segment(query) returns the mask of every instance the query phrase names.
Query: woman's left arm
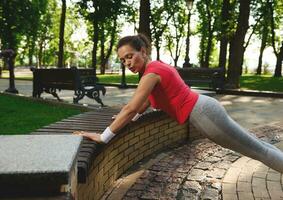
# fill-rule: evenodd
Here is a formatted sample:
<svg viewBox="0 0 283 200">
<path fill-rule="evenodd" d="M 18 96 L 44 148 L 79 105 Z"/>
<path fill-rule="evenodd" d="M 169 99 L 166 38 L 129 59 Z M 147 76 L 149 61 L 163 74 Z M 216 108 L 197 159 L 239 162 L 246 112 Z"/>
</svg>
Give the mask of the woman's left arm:
<svg viewBox="0 0 283 200">
<path fill-rule="evenodd" d="M 141 78 L 137 89 L 134 95 L 127 105 L 123 107 L 123 108 L 117 116 L 110 126 L 111 131 L 115 133 L 116 133 L 128 123 L 130 122 L 133 117 L 137 114 L 140 109 L 147 100 L 151 92 L 154 88 L 156 84 L 160 82 L 160 76 L 152 73 L 150 73 Z"/>
<path fill-rule="evenodd" d="M 151 92 L 154 88 L 161 80 L 160 76 L 152 73 L 150 73 L 142 77 L 136 90 L 132 98 L 128 103 L 120 112 L 116 117 L 109 127 L 107 127 L 103 133 L 104 134 L 93 133 L 82 131 L 75 131 L 74 134 L 79 135 L 81 135 L 97 142 L 105 142 L 107 143 L 111 138 L 115 136 L 115 132 L 116 133 L 132 120 L 132 119 L 138 112 L 143 105 L 147 100 Z"/>
</svg>

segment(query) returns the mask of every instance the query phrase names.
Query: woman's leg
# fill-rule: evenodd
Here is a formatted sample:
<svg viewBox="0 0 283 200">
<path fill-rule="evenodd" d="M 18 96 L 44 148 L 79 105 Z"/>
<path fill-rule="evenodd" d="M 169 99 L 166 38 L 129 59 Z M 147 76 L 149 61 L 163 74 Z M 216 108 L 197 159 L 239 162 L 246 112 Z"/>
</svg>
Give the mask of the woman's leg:
<svg viewBox="0 0 283 200">
<path fill-rule="evenodd" d="M 273 146 L 267 143 L 260 140 L 243 128 L 238 124 L 230 117 L 228 115 L 223 106 L 216 100 L 208 96 L 200 95 L 200 96 L 190 116 L 190 122 L 199 130 L 210 139 L 216 143 L 224 147 L 238 152 L 242 154 L 262 162 L 268 166 L 280 172 L 283 172 L 283 154 L 280 150 Z"/>
</svg>

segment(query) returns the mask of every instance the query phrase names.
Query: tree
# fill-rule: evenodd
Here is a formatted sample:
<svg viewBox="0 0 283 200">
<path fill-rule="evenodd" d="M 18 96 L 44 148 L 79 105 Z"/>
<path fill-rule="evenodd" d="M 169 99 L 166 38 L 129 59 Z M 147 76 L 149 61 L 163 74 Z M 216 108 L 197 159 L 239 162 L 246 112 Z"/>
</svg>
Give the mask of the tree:
<svg viewBox="0 0 283 200">
<path fill-rule="evenodd" d="M 157 54 L 157 60 L 160 60 L 160 51 L 162 42 L 162 38 L 163 34 L 168 27 L 168 24 L 170 19 L 174 14 L 174 9 L 172 9 L 172 5 L 176 1 L 172 2 L 169 0 L 157 0 L 152 3 L 151 16 L 151 24 L 153 28 L 152 31 L 152 38 Z"/>
<path fill-rule="evenodd" d="M 230 1 L 228 0 L 223 0 L 222 4 L 220 26 L 220 47 L 219 56 L 218 67 L 222 69 L 223 69 L 223 74 L 225 74 L 226 69 L 227 51 L 228 44 L 229 40 L 229 18 L 231 10 Z"/>
<path fill-rule="evenodd" d="M 88 21 L 90 22 L 91 26 L 91 30 L 89 31 L 92 35 L 93 48 L 92 49 L 92 67 L 94 68 L 95 74 L 96 72 L 97 59 L 98 45 L 99 39 L 102 39 L 102 41 L 105 41 L 104 33 L 105 29 L 106 26 L 112 29 L 112 27 L 115 34 L 116 32 L 116 28 L 115 23 L 110 26 L 110 27 L 106 25 L 110 21 L 114 19 L 115 22 L 117 20 L 117 16 L 122 13 L 123 1 L 121 0 L 117 1 L 111 0 L 106 0 L 102 1 L 96 0 L 83 0 L 77 3 L 79 7 L 79 11 L 82 16 Z M 104 49 L 102 55 L 104 58 Z M 113 46 L 113 43 L 112 45 L 109 46 Z M 103 31 L 103 36 L 102 34 Z"/>
<path fill-rule="evenodd" d="M 200 15 L 199 16 L 201 22 L 200 23 L 198 27 L 199 31 L 201 35 L 201 47 L 199 55 L 200 61 L 200 66 L 206 68 L 210 67 L 209 66 L 212 52 L 215 41 L 214 37 L 214 33 L 217 29 L 217 22 L 219 21 L 220 11 L 220 6 L 221 6 L 218 0 L 206 0 L 204 1 L 200 1 L 197 3 L 197 7 Z"/>
<path fill-rule="evenodd" d="M 185 6 L 183 1 L 179 1 L 178 4 L 177 2 L 174 9 L 172 5 L 172 9 L 175 11 L 169 23 L 169 27 L 172 27 L 170 31 L 170 29 L 166 30 L 166 34 L 165 35 L 167 43 L 166 47 L 169 51 L 171 56 L 174 61 L 174 66 L 177 67 L 179 58 L 180 58 L 182 51 L 184 42 L 183 38 L 185 38 L 186 33 L 184 23 L 185 25 L 186 19 L 186 15 Z"/>
<path fill-rule="evenodd" d="M 105 71 L 106 65 L 109 59 L 113 49 L 115 42 L 117 39 L 117 16 L 119 15 L 115 15 L 113 19 L 114 20 L 109 20 L 107 24 L 106 23 L 101 24 L 100 31 L 101 29 L 100 36 L 100 44 L 101 44 L 100 48 L 101 52 L 100 57 L 101 60 L 100 71 L 101 74 L 105 74 Z M 108 44 L 108 49 L 106 48 L 105 44 Z M 105 27 L 106 25 L 106 29 Z"/>
<path fill-rule="evenodd" d="M 26 13 L 31 13 L 28 11 L 32 8 L 31 3 L 29 0 L 16 1 L 18 0 L 1 0 L 0 3 L 0 33 L 1 43 L 2 45 L 1 49 L 11 49 L 15 52 L 17 52 L 18 47 L 22 37 L 27 30 L 28 24 L 32 23 L 32 21 L 29 21 L 27 17 L 26 18 Z M 14 58 L 13 61 L 14 63 Z"/>
<path fill-rule="evenodd" d="M 276 62 L 275 71 L 273 76 L 276 77 L 282 77 L 282 70 L 283 52 L 283 39 L 277 37 L 277 40 L 279 44 L 277 48 L 275 43 L 276 41 L 275 29 L 277 25 L 278 27 L 280 23 L 281 25 L 282 23 L 282 13 L 280 14 L 282 11 L 283 7 L 283 3 L 279 1 L 275 1 L 271 0 L 269 3 L 269 6 L 271 14 L 271 24 L 272 42 L 272 46 L 277 59 Z M 275 11 L 277 15 L 275 17 Z M 281 47 L 280 45 L 281 43 Z"/>
<path fill-rule="evenodd" d="M 38 48 L 37 55 L 37 66 L 40 67 L 47 65 L 47 61 L 46 54 L 47 46 L 51 46 L 50 43 L 51 39 L 54 37 L 52 29 L 57 24 L 55 23 L 54 22 L 54 17 L 56 17 L 57 4 L 56 4 L 55 0 L 48 0 L 48 4 L 45 6 L 47 7 L 45 12 L 41 15 L 40 20 L 38 31 L 37 44 Z"/>
<path fill-rule="evenodd" d="M 151 11 L 150 4 L 150 0 L 140 0 L 140 12 L 139 25 L 138 32 L 144 34 L 151 42 L 151 37 L 150 20 Z"/>
<path fill-rule="evenodd" d="M 40 28 L 42 27 L 41 22 L 42 24 L 42 17 L 47 11 L 47 4 L 48 4 L 47 0 L 32 0 L 31 3 L 31 7 L 28 11 L 30 12 L 25 14 L 28 19 L 28 21 L 33 22 L 27 24 L 27 31 L 24 35 L 26 36 L 26 46 L 28 50 L 28 54 L 29 66 L 31 66 L 34 64 L 33 59 L 36 54 L 35 52 L 36 50 L 36 43 L 38 39 Z"/>
<path fill-rule="evenodd" d="M 60 25 L 59 41 L 59 45 L 58 60 L 58 68 L 60 68 L 64 67 L 64 33 L 65 27 L 66 11 L 66 0 L 61 0 L 62 4 L 61 12 Z"/>
<path fill-rule="evenodd" d="M 241 72 L 241 68 L 244 52 L 244 41 L 246 33 L 249 27 L 249 22 L 250 6 L 251 0 L 239 0 L 240 3 L 239 8 L 239 13 L 237 23 L 237 27 L 235 32 L 230 42 L 229 60 L 227 78 L 227 87 L 232 88 L 239 88 L 240 86 L 239 81 Z"/>
<path fill-rule="evenodd" d="M 270 40 L 270 32 L 271 34 L 270 28 L 271 16 L 269 6 L 269 0 L 265 0 L 267 1 L 262 1 L 259 5 L 259 7 L 254 11 L 257 15 L 261 15 L 258 25 L 257 30 L 256 28 L 256 33 L 261 39 L 260 51 L 258 59 L 258 64 L 256 72 L 257 75 L 260 75 L 262 72 L 262 65 L 263 53 Z"/>
</svg>

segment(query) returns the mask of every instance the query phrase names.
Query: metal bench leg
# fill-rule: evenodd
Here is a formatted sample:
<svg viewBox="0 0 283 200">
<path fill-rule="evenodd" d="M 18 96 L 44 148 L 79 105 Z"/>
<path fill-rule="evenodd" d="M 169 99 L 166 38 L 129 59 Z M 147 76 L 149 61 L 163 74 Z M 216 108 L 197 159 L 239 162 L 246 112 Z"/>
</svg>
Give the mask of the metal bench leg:
<svg viewBox="0 0 283 200">
<path fill-rule="evenodd" d="M 95 88 L 91 88 L 93 89 L 89 89 L 86 94 L 86 96 L 95 100 L 103 107 L 104 105 L 101 99 L 100 100 L 100 96 L 99 89 Z M 104 93 L 105 95 L 105 91 L 101 91 Z"/>
<path fill-rule="evenodd" d="M 77 102 L 82 99 L 85 95 L 85 90 L 75 90 L 75 94 L 74 92 L 75 97 L 73 99 L 73 103 L 75 104 L 79 103 Z"/>
<path fill-rule="evenodd" d="M 50 94 L 54 97 L 57 98 L 58 101 L 63 101 L 63 100 L 59 98 L 58 94 L 56 93 L 56 89 L 54 88 L 48 88 L 44 89 L 45 92 Z"/>
</svg>

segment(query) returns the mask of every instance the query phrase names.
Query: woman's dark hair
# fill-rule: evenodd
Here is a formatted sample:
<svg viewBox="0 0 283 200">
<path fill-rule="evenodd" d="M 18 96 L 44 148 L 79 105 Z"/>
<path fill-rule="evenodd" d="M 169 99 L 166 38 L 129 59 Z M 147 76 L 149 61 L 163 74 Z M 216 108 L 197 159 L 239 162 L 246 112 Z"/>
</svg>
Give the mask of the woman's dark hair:
<svg viewBox="0 0 283 200">
<path fill-rule="evenodd" d="M 151 45 L 149 40 L 146 36 L 142 34 L 137 34 L 139 35 L 127 36 L 120 39 L 117 45 L 117 50 L 121 47 L 125 45 L 129 45 L 133 48 L 138 51 L 140 51 L 143 46 L 146 50 L 146 53 L 149 57 L 151 53 Z"/>
</svg>

